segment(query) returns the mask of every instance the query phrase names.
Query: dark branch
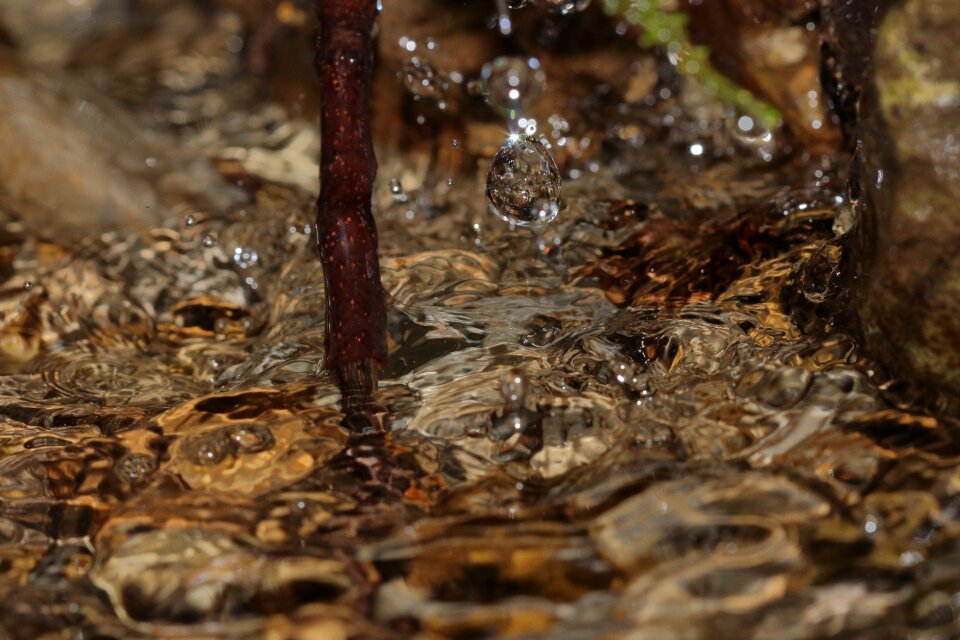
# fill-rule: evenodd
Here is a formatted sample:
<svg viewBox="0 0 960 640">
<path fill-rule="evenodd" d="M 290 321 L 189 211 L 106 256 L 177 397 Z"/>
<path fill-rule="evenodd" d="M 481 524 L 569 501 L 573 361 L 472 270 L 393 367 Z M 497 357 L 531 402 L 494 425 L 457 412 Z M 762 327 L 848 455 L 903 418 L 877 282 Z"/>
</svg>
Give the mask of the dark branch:
<svg viewBox="0 0 960 640">
<path fill-rule="evenodd" d="M 318 202 L 317 239 L 324 272 L 326 299 L 326 368 L 336 372 L 343 395 L 344 410 L 348 413 L 365 410 L 376 384 L 376 370 L 385 363 L 387 355 L 385 336 L 385 297 L 380 278 L 377 233 L 371 211 L 371 195 L 377 168 L 371 137 L 369 98 L 373 58 L 371 32 L 376 15 L 376 0 L 317 0 L 317 13 L 320 20 L 320 33 L 316 61 L 321 97 L 321 190 Z"/>
</svg>

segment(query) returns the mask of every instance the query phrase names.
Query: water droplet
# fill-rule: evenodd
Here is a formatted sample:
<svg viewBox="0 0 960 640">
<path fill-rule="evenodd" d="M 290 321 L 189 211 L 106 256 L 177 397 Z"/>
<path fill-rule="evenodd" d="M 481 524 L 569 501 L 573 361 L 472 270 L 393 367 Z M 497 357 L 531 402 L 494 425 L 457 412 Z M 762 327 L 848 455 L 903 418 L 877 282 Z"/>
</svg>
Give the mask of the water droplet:
<svg viewBox="0 0 960 640">
<path fill-rule="evenodd" d="M 33 282 L 29 280 L 25 280 L 23 283 L 23 287 L 25 290 L 29 290 L 33 288 Z"/>
<path fill-rule="evenodd" d="M 511 135 L 493 158 L 486 180 L 486 191 L 492 212 L 505 221 L 520 226 L 526 226 L 549 223 L 557 217 L 560 207 L 561 178 L 557 167 L 548 149 L 540 140 L 522 135 Z"/>
<path fill-rule="evenodd" d="M 460 140 L 455 138 L 451 140 L 451 144 L 453 148 L 459 148 L 461 144 Z"/>
<path fill-rule="evenodd" d="M 233 257 L 234 263 L 241 269 L 247 269 L 256 265 L 259 263 L 259 253 L 254 249 L 246 247 L 236 247 L 234 250 Z"/>
<path fill-rule="evenodd" d="M 184 222 L 187 227 L 190 227 L 196 225 L 197 221 L 195 217 L 192 215 L 188 215 L 184 217 Z"/>
<path fill-rule="evenodd" d="M 502 375 L 500 381 L 500 390 L 506 409 L 515 411 L 523 407 L 527 390 L 527 382 L 526 378 L 522 372 L 518 370 L 511 370 Z"/>
<path fill-rule="evenodd" d="M 407 201 L 408 197 L 404 190 L 400 181 L 396 178 L 392 178 L 390 181 L 390 190 L 395 202 L 402 203 Z"/>
<path fill-rule="evenodd" d="M 490 106 L 504 115 L 526 110 L 535 103 L 542 93 L 546 82 L 546 77 L 537 59 L 514 56 L 501 56 L 484 65 L 481 71 L 481 78 L 483 85 L 483 92 Z"/>
<path fill-rule="evenodd" d="M 431 65 L 418 57 L 414 56 L 403 65 L 399 73 L 400 80 L 404 87 L 415 97 L 423 98 L 440 99 L 446 93 L 448 86 L 446 79 Z"/>
<path fill-rule="evenodd" d="M 762 126 L 757 120 L 746 115 L 740 115 L 739 117 L 727 119 L 726 126 L 733 138 L 742 148 L 756 152 L 763 160 L 768 162 L 772 160 L 777 146 L 777 141 L 772 131 Z"/>
<path fill-rule="evenodd" d="M 128 480 L 134 482 L 138 482 L 143 480 L 155 471 L 156 467 L 156 462 L 153 457 L 142 453 L 131 453 L 122 457 L 118 462 L 116 468 L 119 475 Z"/>
<path fill-rule="evenodd" d="M 219 463 L 226 457 L 229 452 L 229 442 L 225 441 L 220 433 L 206 434 L 194 437 L 190 443 L 190 452 L 189 456 L 193 463 L 199 465 L 214 465 Z"/>
<path fill-rule="evenodd" d="M 272 433 L 269 428 L 257 425 L 245 425 L 232 430 L 229 437 L 235 446 L 238 452 L 245 453 L 257 453 L 270 449 L 274 444 L 274 438 Z"/>
<path fill-rule="evenodd" d="M 228 318 L 222 317 L 217 317 L 213 324 L 213 329 L 216 334 L 221 336 L 227 334 L 230 328 L 230 322 Z"/>
<path fill-rule="evenodd" d="M 592 0 L 542 0 L 547 9 L 552 12 L 567 15 L 580 12 L 586 9 L 590 4 Z"/>
<path fill-rule="evenodd" d="M 147 167 L 152 168 L 156 167 L 157 162 L 155 157 L 148 157 L 145 159 L 145 163 Z"/>
<path fill-rule="evenodd" d="M 210 234 L 208 234 L 203 237 L 201 242 L 203 247 L 210 248 L 216 245 L 216 240 L 214 236 Z"/>
</svg>

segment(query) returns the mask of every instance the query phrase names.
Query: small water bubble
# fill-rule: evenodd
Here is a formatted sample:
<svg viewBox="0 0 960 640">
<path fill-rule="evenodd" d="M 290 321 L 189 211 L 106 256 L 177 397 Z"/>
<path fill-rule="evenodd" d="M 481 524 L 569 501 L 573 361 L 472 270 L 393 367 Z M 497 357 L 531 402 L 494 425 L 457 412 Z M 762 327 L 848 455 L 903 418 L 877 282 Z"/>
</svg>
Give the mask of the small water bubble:
<svg viewBox="0 0 960 640">
<path fill-rule="evenodd" d="M 247 425 L 235 428 L 230 433 L 230 438 L 239 453 L 258 453 L 269 449 L 273 447 L 275 441 L 272 433 L 269 428 L 258 425 Z"/>
<path fill-rule="evenodd" d="M 580 12 L 584 10 L 591 4 L 591 0 L 542 0 L 543 3 L 550 12 L 566 15 Z"/>
<path fill-rule="evenodd" d="M 121 458 L 118 462 L 116 466 L 117 471 L 120 476 L 132 482 L 139 482 L 143 480 L 154 472 L 156 468 L 156 461 L 152 456 L 141 453 L 129 453 Z"/>
<path fill-rule="evenodd" d="M 185 226 L 189 227 L 193 226 L 197 224 L 197 219 L 192 215 L 189 215 L 185 216 L 184 221 Z"/>
<path fill-rule="evenodd" d="M 486 180 L 486 191 L 492 212 L 505 221 L 520 226 L 526 226 L 548 223 L 555 219 L 560 209 L 561 178 L 557 167 L 548 149 L 540 140 L 523 135 L 511 135 L 493 158 Z"/>
<path fill-rule="evenodd" d="M 511 370 L 502 375 L 500 381 L 500 388 L 501 396 L 507 409 L 512 410 L 516 410 L 522 408 L 525 400 L 527 389 L 527 382 L 526 378 L 522 372 L 518 370 Z"/>
<path fill-rule="evenodd" d="M 228 37 L 226 43 L 228 51 L 235 54 L 240 52 L 243 48 L 244 44 L 243 38 L 235 34 Z"/>
<path fill-rule="evenodd" d="M 403 65 L 399 73 L 400 80 L 404 87 L 415 97 L 424 98 L 441 99 L 446 92 L 448 87 L 446 79 L 431 65 L 415 55 Z"/>
<path fill-rule="evenodd" d="M 26 290 L 30 290 L 33 288 L 34 284 L 31 280 L 25 280 L 23 283 L 23 288 Z"/>
<path fill-rule="evenodd" d="M 239 246 L 234 249 L 233 258 L 234 263 L 241 269 L 247 269 L 256 265 L 259 263 L 259 254 L 255 249 Z"/>
<path fill-rule="evenodd" d="M 145 164 L 150 168 L 155 168 L 157 163 L 156 158 L 152 157 L 147 157 L 145 160 Z"/>
<path fill-rule="evenodd" d="M 766 128 L 757 120 L 747 115 L 741 115 L 734 118 L 729 118 L 726 122 L 726 128 L 731 133 L 733 138 L 742 148 L 756 152 L 763 160 L 768 162 L 773 159 L 777 144 L 773 131 Z"/>
<path fill-rule="evenodd" d="M 394 201 L 400 203 L 407 202 L 408 197 L 403 188 L 400 180 L 396 178 L 392 178 L 390 181 L 389 186 Z"/>
<path fill-rule="evenodd" d="M 217 243 L 216 239 L 213 235 L 209 234 L 203 236 L 201 243 L 203 247 L 208 248 L 214 247 Z"/>
<path fill-rule="evenodd" d="M 214 321 L 213 326 L 214 332 L 218 335 L 224 335 L 228 333 L 230 326 L 230 322 L 228 318 L 223 317 L 219 317 Z"/>
<path fill-rule="evenodd" d="M 502 113 L 509 114 L 526 110 L 538 100 L 545 87 L 546 77 L 537 58 L 526 58 L 518 56 L 501 56 L 482 66 L 481 75 L 483 91 L 487 101 L 494 109 Z"/>
<path fill-rule="evenodd" d="M 491 426 L 489 435 L 495 439 L 505 441 L 522 434 L 530 423 L 530 416 L 524 405 L 528 386 L 527 379 L 520 370 L 509 370 L 502 375 L 500 381 L 500 391 L 503 402 L 502 408 Z"/>
<path fill-rule="evenodd" d="M 451 142 L 451 146 L 454 148 L 459 148 L 461 144 L 460 140 L 456 138 L 453 138 Z"/>
<path fill-rule="evenodd" d="M 190 459 L 195 464 L 205 466 L 218 464 L 229 454 L 229 443 L 224 441 L 219 433 L 202 435 L 195 437 L 191 443 L 191 448 Z"/>
</svg>

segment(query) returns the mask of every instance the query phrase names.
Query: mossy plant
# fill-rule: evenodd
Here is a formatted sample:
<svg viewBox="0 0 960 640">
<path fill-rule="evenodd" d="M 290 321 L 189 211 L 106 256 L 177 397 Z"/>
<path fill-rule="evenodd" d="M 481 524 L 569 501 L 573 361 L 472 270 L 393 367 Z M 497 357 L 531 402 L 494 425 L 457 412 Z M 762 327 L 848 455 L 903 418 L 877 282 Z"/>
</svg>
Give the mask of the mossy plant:
<svg viewBox="0 0 960 640">
<path fill-rule="evenodd" d="M 649 47 L 659 46 L 665 48 L 670 60 L 682 75 L 694 78 L 709 92 L 734 109 L 752 117 L 765 128 L 772 129 L 780 125 L 782 120 L 778 109 L 755 97 L 750 91 L 737 85 L 716 70 L 710 62 L 708 47 L 691 44 L 686 27 L 688 16 L 680 11 L 670 11 L 669 7 L 675 4 L 675 0 L 605 0 L 605 11 L 611 15 L 620 15 L 631 24 L 644 29 L 638 40 L 640 46 Z"/>
</svg>

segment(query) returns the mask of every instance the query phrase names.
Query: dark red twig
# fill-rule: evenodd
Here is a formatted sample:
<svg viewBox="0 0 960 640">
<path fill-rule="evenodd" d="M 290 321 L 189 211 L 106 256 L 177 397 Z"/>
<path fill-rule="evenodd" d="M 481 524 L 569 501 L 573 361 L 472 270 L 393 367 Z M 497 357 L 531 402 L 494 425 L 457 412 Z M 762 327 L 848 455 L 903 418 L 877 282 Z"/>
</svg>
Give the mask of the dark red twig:
<svg viewBox="0 0 960 640">
<path fill-rule="evenodd" d="M 335 372 L 343 394 L 344 409 L 347 413 L 364 409 L 376 384 L 376 371 L 386 362 L 385 319 L 385 296 L 380 277 L 377 233 L 371 211 L 371 197 L 377 166 L 372 143 L 369 102 L 373 58 L 371 33 L 376 15 L 376 0 L 317 0 L 317 13 L 321 23 L 316 62 L 321 94 L 321 189 L 318 201 L 317 240 L 323 265 L 326 296 L 326 368 Z"/>
</svg>

